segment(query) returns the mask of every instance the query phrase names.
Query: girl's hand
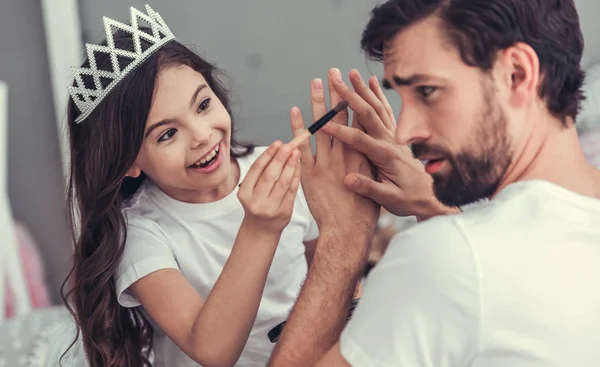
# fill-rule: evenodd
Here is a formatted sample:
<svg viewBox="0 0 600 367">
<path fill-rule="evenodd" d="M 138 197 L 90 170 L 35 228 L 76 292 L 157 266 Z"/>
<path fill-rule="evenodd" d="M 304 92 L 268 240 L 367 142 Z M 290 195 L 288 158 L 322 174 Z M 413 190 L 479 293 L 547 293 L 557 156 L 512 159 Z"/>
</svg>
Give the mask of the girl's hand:
<svg viewBox="0 0 600 367">
<path fill-rule="evenodd" d="M 299 151 L 288 145 L 284 145 L 281 141 L 276 141 L 256 160 L 249 170 L 238 191 L 238 197 L 245 211 L 245 220 L 255 225 L 257 230 L 264 230 L 279 235 L 290 222 L 296 195 L 300 182 Z"/>
</svg>

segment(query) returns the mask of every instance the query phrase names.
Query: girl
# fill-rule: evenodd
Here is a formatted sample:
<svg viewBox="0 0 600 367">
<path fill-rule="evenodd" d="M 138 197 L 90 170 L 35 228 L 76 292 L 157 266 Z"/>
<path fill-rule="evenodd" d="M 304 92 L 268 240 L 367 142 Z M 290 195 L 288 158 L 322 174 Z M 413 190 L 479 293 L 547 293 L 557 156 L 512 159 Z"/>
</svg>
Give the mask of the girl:
<svg viewBox="0 0 600 367">
<path fill-rule="evenodd" d="M 107 39 L 102 46 L 91 46 L 82 68 L 77 69 L 68 108 L 71 160 L 69 195 L 75 242 L 74 266 L 68 278 L 71 288 L 64 297 L 77 322 L 88 361 L 93 366 L 191 366 L 197 363 L 206 366 L 265 366 L 273 346 L 268 337 L 269 330 L 284 321 L 293 305 L 307 271 L 305 254 L 311 254 L 318 232 L 302 193 L 296 195 L 299 184 L 299 152 L 278 141 L 265 150 L 241 144 L 234 139 L 229 99 L 217 76 L 216 68 L 176 41 L 160 17 L 147 6 L 147 15 L 132 9 L 132 26 L 124 25 L 106 19 Z M 152 28 L 137 28 L 139 18 L 149 23 Z M 113 34 L 113 27 L 122 29 Z"/>
</svg>

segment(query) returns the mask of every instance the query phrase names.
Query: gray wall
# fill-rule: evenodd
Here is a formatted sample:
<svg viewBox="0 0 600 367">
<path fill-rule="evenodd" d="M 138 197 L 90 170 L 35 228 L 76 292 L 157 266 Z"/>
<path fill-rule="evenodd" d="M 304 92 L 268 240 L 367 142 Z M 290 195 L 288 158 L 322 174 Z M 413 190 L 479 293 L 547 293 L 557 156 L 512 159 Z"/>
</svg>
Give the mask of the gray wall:
<svg viewBox="0 0 600 367">
<path fill-rule="evenodd" d="M 600 14 L 600 0 L 574 0 L 578 9 L 582 29 L 585 41 L 585 49 L 582 64 L 586 69 L 596 64 L 600 63 L 600 38 L 597 36 L 600 35 L 600 22 L 598 22 L 598 17 Z"/>
<path fill-rule="evenodd" d="M 102 15 L 129 22 L 129 5 L 141 10 L 147 2 L 160 14 L 180 41 L 195 45 L 200 54 L 217 63 L 231 77 L 234 96 L 234 111 L 240 131 L 238 136 L 260 144 L 268 144 L 277 139 L 289 139 L 292 135 L 289 128 L 289 109 L 296 104 L 301 107 L 305 117 L 310 117 L 309 87 L 311 79 L 317 77 L 326 78 L 328 67 L 338 67 L 346 76 L 351 68 L 357 68 L 365 75 L 375 74 L 381 76 L 381 67 L 373 63 L 367 63 L 359 48 L 360 35 L 375 1 L 311 0 L 296 1 L 268 0 L 252 1 L 230 0 L 211 0 L 207 1 L 187 0 L 160 1 L 154 0 L 102 0 L 80 0 L 80 8 L 84 37 L 89 42 L 96 42 L 104 36 Z M 397 103 L 397 97 L 390 96 Z"/>
<path fill-rule="evenodd" d="M 14 217 L 27 225 L 39 246 L 45 261 L 54 300 L 60 300 L 58 290 L 68 271 L 68 260 L 70 245 L 64 213 L 64 186 L 58 145 L 57 130 L 52 99 L 41 11 L 39 0 L 2 0 L 0 7 L 0 80 L 7 81 L 9 96 L 9 165 L 9 193 Z"/>
</svg>

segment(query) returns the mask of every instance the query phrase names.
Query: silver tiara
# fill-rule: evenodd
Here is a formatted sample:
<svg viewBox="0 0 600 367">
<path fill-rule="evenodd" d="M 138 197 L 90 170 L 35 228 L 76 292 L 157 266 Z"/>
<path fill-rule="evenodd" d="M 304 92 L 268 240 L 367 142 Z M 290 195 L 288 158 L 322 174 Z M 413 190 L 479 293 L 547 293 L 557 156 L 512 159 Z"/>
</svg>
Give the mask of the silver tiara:
<svg viewBox="0 0 600 367">
<path fill-rule="evenodd" d="M 125 24 L 104 16 L 103 20 L 106 35 L 107 45 L 86 44 L 86 50 L 90 68 L 72 68 L 76 85 L 68 88 L 72 100 L 81 112 L 75 121 L 79 123 L 86 119 L 118 83 L 122 80 L 133 70 L 162 46 L 175 38 L 175 37 L 159 14 L 154 11 L 149 5 L 145 5 L 147 15 L 131 6 L 130 13 L 130 25 Z M 116 48 L 114 43 L 113 32 L 116 28 L 131 34 L 134 47 L 133 51 Z M 95 59 L 95 53 L 104 53 L 110 55 L 113 71 L 99 70 Z M 152 34 L 142 31 L 138 22 L 141 19 L 150 26 Z M 87 89 L 84 83 L 84 76 L 92 77 L 93 81 L 93 86 Z M 119 57 L 130 62 L 121 70 L 119 63 Z M 150 45 L 146 50 L 142 48 L 141 39 L 147 41 Z"/>
</svg>

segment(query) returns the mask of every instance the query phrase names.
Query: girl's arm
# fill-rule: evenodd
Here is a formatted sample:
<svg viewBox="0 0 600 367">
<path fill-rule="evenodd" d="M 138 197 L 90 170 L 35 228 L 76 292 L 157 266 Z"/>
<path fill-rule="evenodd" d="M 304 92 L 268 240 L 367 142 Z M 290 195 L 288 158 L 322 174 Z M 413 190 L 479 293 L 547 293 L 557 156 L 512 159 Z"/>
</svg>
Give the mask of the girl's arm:
<svg viewBox="0 0 600 367">
<path fill-rule="evenodd" d="M 266 232 L 262 232 L 247 222 L 243 222 L 230 255 L 215 285 L 205 302 L 188 281 L 178 270 L 172 269 L 160 270 L 140 279 L 130 287 L 130 291 L 142 304 L 145 309 L 165 333 L 192 359 L 203 366 L 232 366 L 239 358 L 254 322 L 271 262 L 280 236 Z"/>
<path fill-rule="evenodd" d="M 298 152 L 287 146 L 280 148 L 279 142 L 269 147 L 253 164 L 239 190 L 238 195 L 246 213 L 230 255 L 219 277 L 207 299 L 203 300 L 181 273 L 173 269 L 165 269 L 150 274 L 135 282 L 130 288 L 131 293 L 141 302 L 144 308 L 165 333 L 190 357 L 203 366 L 232 366 L 239 358 L 254 323 L 271 263 L 282 231 L 289 222 L 299 181 Z"/>
</svg>

